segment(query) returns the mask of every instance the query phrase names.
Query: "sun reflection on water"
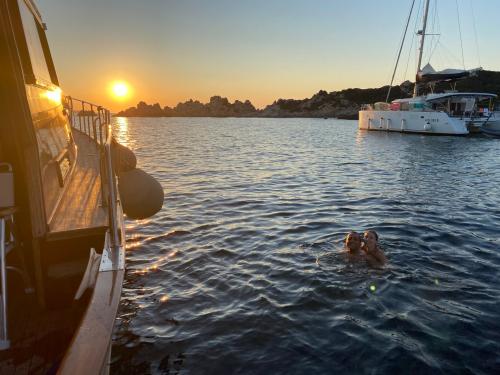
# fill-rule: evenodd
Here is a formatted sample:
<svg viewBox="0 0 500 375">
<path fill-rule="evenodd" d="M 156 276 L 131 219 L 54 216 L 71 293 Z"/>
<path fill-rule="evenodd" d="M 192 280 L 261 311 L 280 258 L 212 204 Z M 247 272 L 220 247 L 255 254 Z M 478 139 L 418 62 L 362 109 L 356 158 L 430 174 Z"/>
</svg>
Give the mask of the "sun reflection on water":
<svg viewBox="0 0 500 375">
<path fill-rule="evenodd" d="M 134 274 L 143 275 L 149 273 L 158 271 L 161 265 L 164 265 L 169 259 L 173 258 L 178 254 L 178 250 L 174 250 L 168 254 L 157 259 L 152 263 L 140 269 L 133 271 Z"/>
<path fill-rule="evenodd" d="M 364 139 L 366 136 L 366 131 L 360 130 L 359 129 L 356 133 L 355 140 L 356 146 L 360 147 L 363 145 Z"/>
<path fill-rule="evenodd" d="M 124 117 L 116 117 L 115 120 L 114 134 L 118 142 L 128 147 L 130 138 L 129 133 L 129 122 L 128 118 Z"/>
</svg>

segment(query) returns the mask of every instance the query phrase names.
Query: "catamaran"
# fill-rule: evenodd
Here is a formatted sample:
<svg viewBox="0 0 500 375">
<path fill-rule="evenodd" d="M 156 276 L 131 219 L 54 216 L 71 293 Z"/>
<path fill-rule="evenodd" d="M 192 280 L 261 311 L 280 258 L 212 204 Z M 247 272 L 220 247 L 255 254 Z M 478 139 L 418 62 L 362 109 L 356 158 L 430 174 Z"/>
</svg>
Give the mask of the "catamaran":
<svg viewBox="0 0 500 375">
<path fill-rule="evenodd" d="M 476 75 L 481 68 L 469 70 L 461 69 L 447 69 L 440 71 L 435 71 L 430 63 L 421 68 L 425 42 L 430 0 L 427 0 L 425 4 L 422 29 L 417 32 L 420 37 L 419 57 L 418 58 L 416 80 L 412 97 L 393 100 L 391 103 L 379 102 L 372 105 L 363 105 L 359 113 L 359 129 L 446 135 L 467 135 L 500 122 L 500 116 L 494 112 L 493 108 L 497 95 L 492 93 L 474 92 L 459 92 L 455 90 L 451 90 L 440 93 L 433 93 L 436 83 L 443 82 L 450 82 L 454 88 L 454 83 L 458 80 Z M 419 94 L 426 85 L 430 90 L 430 94 Z M 399 52 L 398 61 L 404 42 L 404 38 Z M 409 22 L 412 10 L 410 10 Z"/>
</svg>

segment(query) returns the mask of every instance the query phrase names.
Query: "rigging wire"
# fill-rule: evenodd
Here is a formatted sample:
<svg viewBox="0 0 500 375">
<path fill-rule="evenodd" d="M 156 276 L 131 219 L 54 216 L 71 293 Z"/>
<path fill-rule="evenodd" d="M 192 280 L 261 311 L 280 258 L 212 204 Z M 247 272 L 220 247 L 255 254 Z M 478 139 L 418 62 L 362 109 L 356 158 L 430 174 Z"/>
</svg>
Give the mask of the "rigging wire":
<svg viewBox="0 0 500 375">
<path fill-rule="evenodd" d="M 436 31 L 436 20 L 438 15 L 437 6 L 437 1 L 433 2 L 433 8 L 431 11 L 432 17 L 432 21 L 429 35 L 431 35 L 431 39 L 429 43 L 428 44 L 427 52 L 428 56 L 427 63 L 430 64 L 430 60 L 439 40 L 439 36 L 440 36 Z"/>
<path fill-rule="evenodd" d="M 477 67 L 481 67 L 481 63 L 479 46 L 477 34 L 476 25 L 476 21 L 474 13 L 474 8 L 472 4 L 472 0 L 470 0 L 470 4 L 472 19 L 473 29 L 475 38 L 476 50 L 478 61 L 479 66 Z"/>
<path fill-rule="evenodd" d="M 438 1 L 434 2 L 434 15 L 432 29 L 432 35 L 431 44 L 434 43 L 432 47 L 431 49 L 430 47 L 428 62 L 430 65 L 430 61 L 440 42 L 441 35 L 440 32 L 440 24 L 438 12 L 437 7 L 437 2 Z M 437 27 L 436 25 L 437 22 Z"/>
<path fill-rule="evenodd" d="M 403 78 L 403 81 L 406 80 L 408 68 L 409 68 L 409 64 L 412 53 L 414 51 L 413 44 L 414 46 L 415 37 L 417 34 L 417 24 L 419 20 L 420 13 L 422 6 L 422 0 L 420 0 L 419 4 L 417 8 L 417 13 L 415 18 L 414 31 L 412 37 L 412 39 L 408 53 L 407 61 L 405 71 Z"/>
<path fill-rule="evenodd" d="M 401 33 L 400 40 L 399 38 L 398 46 L 401 46 L 402 44 L 405 40 L 405 30 L 403 29 Z M 393 61 L 397 61 L 398 57 L 399 52 L 400 54 L 400 49 L 397 49 L 394 54 Z M 392 76 L 393 76 L 393 70 L 389 71 L 387 77 L 386 81 L 390 81 Z M 397 62 L 396 63 L 397 65 Z"/>
<path fill-rule="evenodd" d="M 460 14 L 458 4 L 458 0 L 455 0 L 457 13 L 458 25 L 460 40 L 461 51 L 462 57 L 462 62 L 463 68 L 465 71 L 465 63 L 463 45 L 461 29 Z"/>
<path fill-rule="evenodd" d="M 426 35 L 429 35 L 430 39 L 428 38 L 424 52 L 424 56 L 430 54 L 434 40 L 434 28 L 435 14 L 435 10 L 431 9 L 436 6 L 436 2 L 430 2 L 430 6 L 429 11 L 430 16 L 429 19 L 433 19 L 428 22 L 428 23 Z"/>
<path fill-rule="evenodd" d="M 405 28 L 401 42 L 400 48 L 398 53 L 397 58 L 392 76 L 387 95 L 386 100 L 386 102 L 388 102 L 394 79 L 399 61 L 406 37 L 407 32 L 414 6 L 416 0 L 412 0 L 411 6 L 407 21 L 405 27 Z"/>
<path fill-rule="evenodd" d="M 439 44 L 443 53 L 439 55 L 445 58 L 445 62 L 447 66 L 451 66 L 455 64 L 460 64 L 460 58 L 455 55 L 443 42 L 439 42 Z M 444 52 L 445 53 L 447 54 L 445 56 Z"/>
</svg>

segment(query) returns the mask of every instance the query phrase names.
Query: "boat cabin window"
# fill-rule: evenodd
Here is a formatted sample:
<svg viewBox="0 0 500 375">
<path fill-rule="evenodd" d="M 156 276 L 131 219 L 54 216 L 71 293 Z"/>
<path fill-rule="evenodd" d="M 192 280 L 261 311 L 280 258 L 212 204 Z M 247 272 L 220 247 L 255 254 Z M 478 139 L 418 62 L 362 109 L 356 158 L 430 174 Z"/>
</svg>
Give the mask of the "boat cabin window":
<svg viewBox="0 0 500 375">
<path fill-rule="evenodd" d="M 75 145 L 72 141 L 69 121 L 64 111 L 62 103 L 61 92 L 57 86 L 57 79 L 42 25 L 34 9 L 32 9 L 28 0 L 17 0 L 22 27 L 18 27 L 20 41 L 19 48 L 22 57 L 25 80 L 26 98 L 30 109 L 32 122 L 26 126 L 32 126 L 36 135 L 44 202 L 47 221 L 49 222 L 55 211 L 62 195 L 72 167 L 75 165 L 76 153 Z M 25 40 L 26 45 L 21 42 Z"/>
<path fill-rule="evenodd" d="M 43 31 L 31 11 L 23 0 L 18 0 L 19 7 L 24 33 L 25 36 L 34 77 L 37 81 L 44 81 L 50 83 L 52 82 L 49 70 L 40 35 Z"/>
<path fill-rule="evenodd" d="M 448 112 L 448 102 L 432 102 L 429 106 L 431 107 L 428 109 L 431 109 L 435 111 L 439 111 Z"/>
</svg>

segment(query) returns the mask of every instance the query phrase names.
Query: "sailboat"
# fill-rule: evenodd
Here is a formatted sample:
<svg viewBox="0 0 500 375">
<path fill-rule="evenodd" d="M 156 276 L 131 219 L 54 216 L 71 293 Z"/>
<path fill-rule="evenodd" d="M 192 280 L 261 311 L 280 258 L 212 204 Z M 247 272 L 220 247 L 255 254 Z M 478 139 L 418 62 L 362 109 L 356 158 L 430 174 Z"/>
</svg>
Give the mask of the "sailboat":
<svg viewBox="0 0 500 375">
<path fill-rule="evenodd" d="M 500 121 L 498 114 L 496 119 L 493 108 L 497 95 L 492 93 L 476 92 L 460 92 L 452 90 L 434 94 L 433 89 L 438 82 L 449 82 L 453 84 L 458 80 L 474 76 L 481 68 L 471 70 L 459 69 L 447 69 L 437 72 L 429 63 L 422 68 L 422 59 L 426 34 L 430 0 L 426 0 L 424 11 L 422 29 L 417 32 L 420 37 L 420 43 L 415 86 L 414 85 L 413 97 L 393 100 L 391 103 L 379 102 L 372 105 L 363 105 L 359 113 L 358 129 L 369 130 L 390 131 L 410 133 L 445 135 L 466 135 L 480 130 Z M 431 93 L 421 95 L 420 90 L 427 85 L 431 88 Z"/>
</svg>

